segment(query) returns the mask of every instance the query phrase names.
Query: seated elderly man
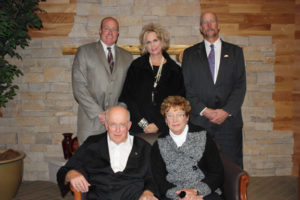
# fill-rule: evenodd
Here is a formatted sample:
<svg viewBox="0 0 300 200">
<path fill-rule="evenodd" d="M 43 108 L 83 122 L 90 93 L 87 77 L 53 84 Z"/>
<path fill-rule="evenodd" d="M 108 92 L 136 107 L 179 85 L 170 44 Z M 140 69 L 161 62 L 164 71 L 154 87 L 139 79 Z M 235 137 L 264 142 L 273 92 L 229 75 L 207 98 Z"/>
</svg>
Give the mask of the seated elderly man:
<svg viewBox="0 0 300 200">
<path fill-rule="evenodd" d="M 107 199 L 116 200 L 120 199 L 129 200 L 156 200 L 154 194 L 155 186 L 151 175 L 150 160 L 151 146 L 143 140 L 139 138 L 130 135 L 128 131 L 131 125 L 130 116 L 129 112 L 124 108 L 120 106 L 115 106 L 108 110 L 106 114 L 106 127 L 107 133 L 91 136 L 84 142 L 66 164 L 65 166 L 61 167 L 57 174 L 57 180 L 63 196 L 68 192 L 70 183 L 76 190 L 86 193 L 86 199 Z"/>
</svg>

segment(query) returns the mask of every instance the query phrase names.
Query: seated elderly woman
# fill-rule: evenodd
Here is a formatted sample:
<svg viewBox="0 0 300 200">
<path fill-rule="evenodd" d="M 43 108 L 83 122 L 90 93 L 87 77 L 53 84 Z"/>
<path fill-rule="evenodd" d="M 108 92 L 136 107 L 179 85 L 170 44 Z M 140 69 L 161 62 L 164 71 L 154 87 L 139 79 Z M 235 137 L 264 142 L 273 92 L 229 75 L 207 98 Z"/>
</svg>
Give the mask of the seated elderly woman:
<svg viewBox="0 0 300 200">
<path fill-rule="evenodd" d="M 221 159 L 215 142 L 207 135 L 206 131 L 196 132 L 189 132 L 188 121 L 191 108 L 190 104 L 185 98 L 178 96 L 168 96 L 163 102 L 161 106 L 161 113 L 164 117 L 169 128 L 169 132 L 161 134 L 153 146 L 151 157 L 152 172 L 160 195 L 160 199 L 170 199 L 197 200 L 201 199 L 208 200 L 217 200 L 222 199 L 220 187 L 222 186 L 224 177 L 224 171 Z"/>
</svg>

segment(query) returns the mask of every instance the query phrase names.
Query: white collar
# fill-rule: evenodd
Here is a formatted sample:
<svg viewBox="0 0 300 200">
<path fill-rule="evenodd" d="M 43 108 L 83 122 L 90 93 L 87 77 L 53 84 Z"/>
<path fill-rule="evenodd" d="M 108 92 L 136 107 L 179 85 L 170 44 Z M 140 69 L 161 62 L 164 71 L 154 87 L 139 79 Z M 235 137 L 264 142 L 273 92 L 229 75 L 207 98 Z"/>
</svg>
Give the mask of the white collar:
<svg viewBox="0 0 300 200">
<path fill-rule="evenodd" d="M 178 147 L 182 146 L 182 145 L 186 140 L 187 135 L 188 131 L 188 127 L 189 129 L 188 125 L 186 125 L 182 133 L 178 135 L 173 133 L 170 129 L 169 132 L 169 133 L 172 139 L 173 139 L 177 146 Z"/>
<path fill-rule="evenodd" d="M 102 45 L 104 50 L 107 51 L 107 47 L 110 47 L 108 46 L 101 40 L 100 41 Z M 114 52 L 115 46 L 115 44 L 114 44 L 110 46 L 112 51 Z"/>
<path fill-rule="evenodd" d="M 133 136 L 128 133 L 127 132 L 127 137 L 126 141 L 123 142 L 119 144 L 117 144 L 113 141 L 110 139 L 109 134 L 108 132 L 107 135 L 107 139 L 109 147 L 115 148 L 116 147 L 125 146 L 129 145 L 132 146 L 133 142 Z"/>
<path fill-rule="evenodd" d="M 215 47 L 216 49 L 216 46 L 220 46 L 221 45 L 221 41 L 219 37 L 214 43 L 212 43 Z M 204 40 L 205 46 L 206 48 L 210 48 L 211 43 L 205 39 Z"/>
</svg>

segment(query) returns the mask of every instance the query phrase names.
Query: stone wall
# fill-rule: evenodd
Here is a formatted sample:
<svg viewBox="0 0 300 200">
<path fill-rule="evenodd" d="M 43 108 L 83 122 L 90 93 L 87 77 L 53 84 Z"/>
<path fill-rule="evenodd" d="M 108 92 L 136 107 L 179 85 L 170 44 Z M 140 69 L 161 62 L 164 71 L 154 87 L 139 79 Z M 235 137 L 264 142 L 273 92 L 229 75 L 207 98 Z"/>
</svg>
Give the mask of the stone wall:
<svg viewBox="0 0 300 200">
<path fill-rule="evenodd" d="M 17 79 L 20 89 L 17 96 L 11 101 L 3 111 L 5 116 L 0 119 L 0 148 L 6 148 L 10 147 L 22 150 L 26 152 L 24 180 L 49 180 L 48 164 L 49 158 L 61 158 L 63 154 L 61 144 L 63 132 L 76 132 L 76 121 L 77 105 L 72 95 L 71 80 L 71 68 L 74 55 L 62 55 L 62 46 L 79 45 L 98 40 L 98 31 L 100 19 L 108 15 L 116 17 L 120 23 L 120 35 L 118 44 L 138 44 L 138 36 L 143 25 L 152 22 L 158 22 L 171 32 L 171 44 L 193 44 L 202 40 L 199 31 L 200 1 L 194 0 L 110 0 L 78 0 L 74 25 L 72 30 L 67 38 L 49 38 L 33 39 L 28 49 L 19 51 L 24 60 L 12 60 L 24 71 L 24 76 Z M 273 131 L 274 103 L 272 99 L 275 79 L 273 70 L 275 59 L 275 50 L 271 36 L 228 36 L 221 34 L 224 40 L 243 46 L 247 68 L 247 95 L 243 106 L 244 126 L 244 167 L 252 175 L 264 176 L 269 175 L 287 175 L 291 173 L 293 146 L 293 136 L 291 131 Z"/>
</svg>

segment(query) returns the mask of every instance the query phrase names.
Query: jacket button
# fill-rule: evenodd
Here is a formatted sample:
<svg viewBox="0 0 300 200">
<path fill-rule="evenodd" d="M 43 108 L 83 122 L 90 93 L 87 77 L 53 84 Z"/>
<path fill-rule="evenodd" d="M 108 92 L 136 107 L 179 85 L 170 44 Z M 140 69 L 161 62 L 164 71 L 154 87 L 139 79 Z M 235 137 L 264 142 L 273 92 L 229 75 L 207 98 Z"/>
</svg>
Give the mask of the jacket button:
<svg viewBox="0 0 300 200">
<path fill-rule="evenodd" d="M 197 170 L 199 168 L 196 166 L 191 167 L 194 169 L 192 170 Z"/>
</svg>

